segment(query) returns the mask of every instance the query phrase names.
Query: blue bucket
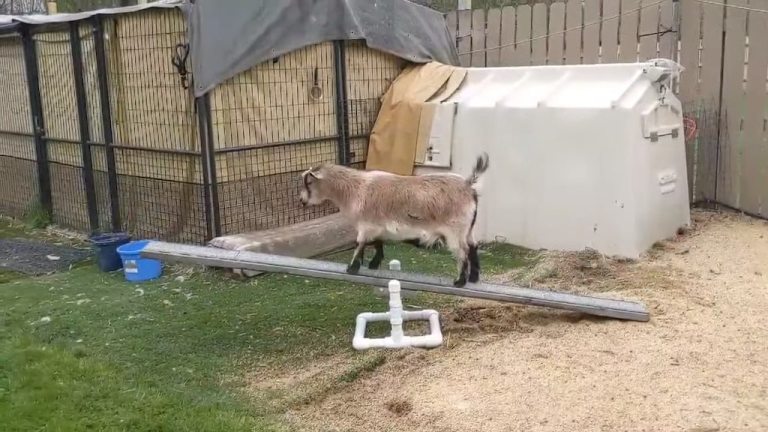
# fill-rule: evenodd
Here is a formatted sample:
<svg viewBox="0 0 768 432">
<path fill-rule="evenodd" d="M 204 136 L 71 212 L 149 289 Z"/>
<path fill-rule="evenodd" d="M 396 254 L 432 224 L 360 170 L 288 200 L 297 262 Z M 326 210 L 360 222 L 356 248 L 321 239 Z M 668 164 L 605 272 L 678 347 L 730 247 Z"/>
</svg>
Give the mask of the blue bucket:
<svg viewBox="0 0 768 432">
<path fill-rule="evenodd" d="M 141 257 L 140 253 L 149 242 L 149 240 L 143 240 L 139 241 L 135 241 L 122 245 L 116 249 L 122 260 L 124 273 L 127 280 L 134 282 L 151 280 L 160 276 L 162 272 L 162 265 L 161 261 Z"/>
<path fill-rule="evenodd" d="M 95 253 L 97 260 L 97 264 L 100 270 L 104 272 L 110 272 L 118 270 L 122 267 L 122 261 L 117 251 L 118 247 L 127 243 L 131 240 L 130 236 L 124 233 L 107 233 L 93 236 L 89 239 L 94 248 Z"/>
</svg>

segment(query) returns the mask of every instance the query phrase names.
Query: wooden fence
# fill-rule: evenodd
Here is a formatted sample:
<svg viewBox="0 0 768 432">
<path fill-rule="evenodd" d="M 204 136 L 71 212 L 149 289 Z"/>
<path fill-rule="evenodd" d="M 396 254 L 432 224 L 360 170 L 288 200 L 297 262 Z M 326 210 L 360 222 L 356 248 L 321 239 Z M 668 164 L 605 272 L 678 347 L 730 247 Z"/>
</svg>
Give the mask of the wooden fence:
<svg viewBox="0 0 768 432">
<path fill-rule="evenodd" d="M 696 122 L 696 134 L 686 142 L 692 199 L 696 202 L 716 202 L 764 217 L 768 216 L 768 49 L 756 50 L 749 55 L 749 41 L 768 41 L 768 4 L 757 4 L 745 0 L 682 0 L 571 0 L 566 2 L 450 12 L 445 16 L 449 30 L 454 34 L 462 66 L 478 67 L 610 63 L 642 61 L 659 57 L 675 59 L 685 67 L 677 91 L 688 117 Z"/>
</svg>

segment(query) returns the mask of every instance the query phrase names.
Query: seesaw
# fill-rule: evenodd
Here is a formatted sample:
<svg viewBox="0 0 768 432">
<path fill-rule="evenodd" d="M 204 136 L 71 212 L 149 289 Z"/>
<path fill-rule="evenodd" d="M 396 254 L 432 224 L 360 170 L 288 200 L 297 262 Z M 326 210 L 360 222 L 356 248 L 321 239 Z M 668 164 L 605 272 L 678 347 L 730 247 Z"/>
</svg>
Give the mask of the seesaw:
<svg viewBox="0 0 768 432">
<path fill-rule="evenodd" d="M 539 289 L 481 283 L 469 284 L 460 288 L 453 286 L 450 279 L 390 270 L 370 270 L 362 268 L 357 275 L 347 274 L 345 264 L 317 260 L 274 255 L 254 252 L 228 250 L 210 247 L 178 244 L 152 241 L 141 252 L 141 256 L 160 260 L 226 268 L 235 268 L 265 272 L 280 273 L 308 277 L 343 281 L 387 288 L 392 280 L 398 281 L 402 290 L 427 292 L 552 308 L 617 319 L 646 322 L 650 319 L 649 314 L 644 305 L 634 302 L 565 293 Z"/>
</svg>

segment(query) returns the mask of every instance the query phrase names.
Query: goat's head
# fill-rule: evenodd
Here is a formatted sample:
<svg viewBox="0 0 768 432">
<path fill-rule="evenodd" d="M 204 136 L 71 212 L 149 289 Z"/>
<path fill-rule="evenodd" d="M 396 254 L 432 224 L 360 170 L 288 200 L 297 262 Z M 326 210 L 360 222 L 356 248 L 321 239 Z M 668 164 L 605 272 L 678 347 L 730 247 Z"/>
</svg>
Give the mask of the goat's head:
<svg viewBox="0 0 768 432">
<path fill-rule="evenodd" d="M 314 205 L 321 204 L 326 198 L 323 193 L 322 186 L 322 182 L 324 175 L 323 171 L 324 166 L 320 166 L 311 168 L 302 173 L 302 185 L 300 193 L 300 200 L 303 206 Z"/>
</svg>

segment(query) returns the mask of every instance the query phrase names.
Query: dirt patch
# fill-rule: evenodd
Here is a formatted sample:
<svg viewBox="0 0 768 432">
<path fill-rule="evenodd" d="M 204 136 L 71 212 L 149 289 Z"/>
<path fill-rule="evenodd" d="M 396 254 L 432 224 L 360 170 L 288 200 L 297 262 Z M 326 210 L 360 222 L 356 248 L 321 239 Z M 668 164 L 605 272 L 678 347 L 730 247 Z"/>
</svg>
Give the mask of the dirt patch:
<svg viewBox="0 0 768 432">
<path fill-rule="evenodd" d="M 287 415 L 297 429 L 332 431 L 500 431 L 507 430 L 544 431 L 768 431 L 768 327 L 764 318 L 768 305 L 768 223 L 738 215 L 695 211 L 693 230 L 659 245 L 637 262 L 615 261 L 592 253 L 570 254 L 545 254 L 533 271 L 500 275 L 499 281 L 510 280 L 571 291 L 638 300 L 649 306 L 652 318 L 647 324 L 587 317 L 576 314 L 487 302 L 470 301 L 440 315 L 447 338 L 443 347 L 428 351 L 410 350 L 391 355 L 383 366 L 343 390 Z M 397 413 L 392 401 L 408 401 L 406 416 Z"/>
</svg>

